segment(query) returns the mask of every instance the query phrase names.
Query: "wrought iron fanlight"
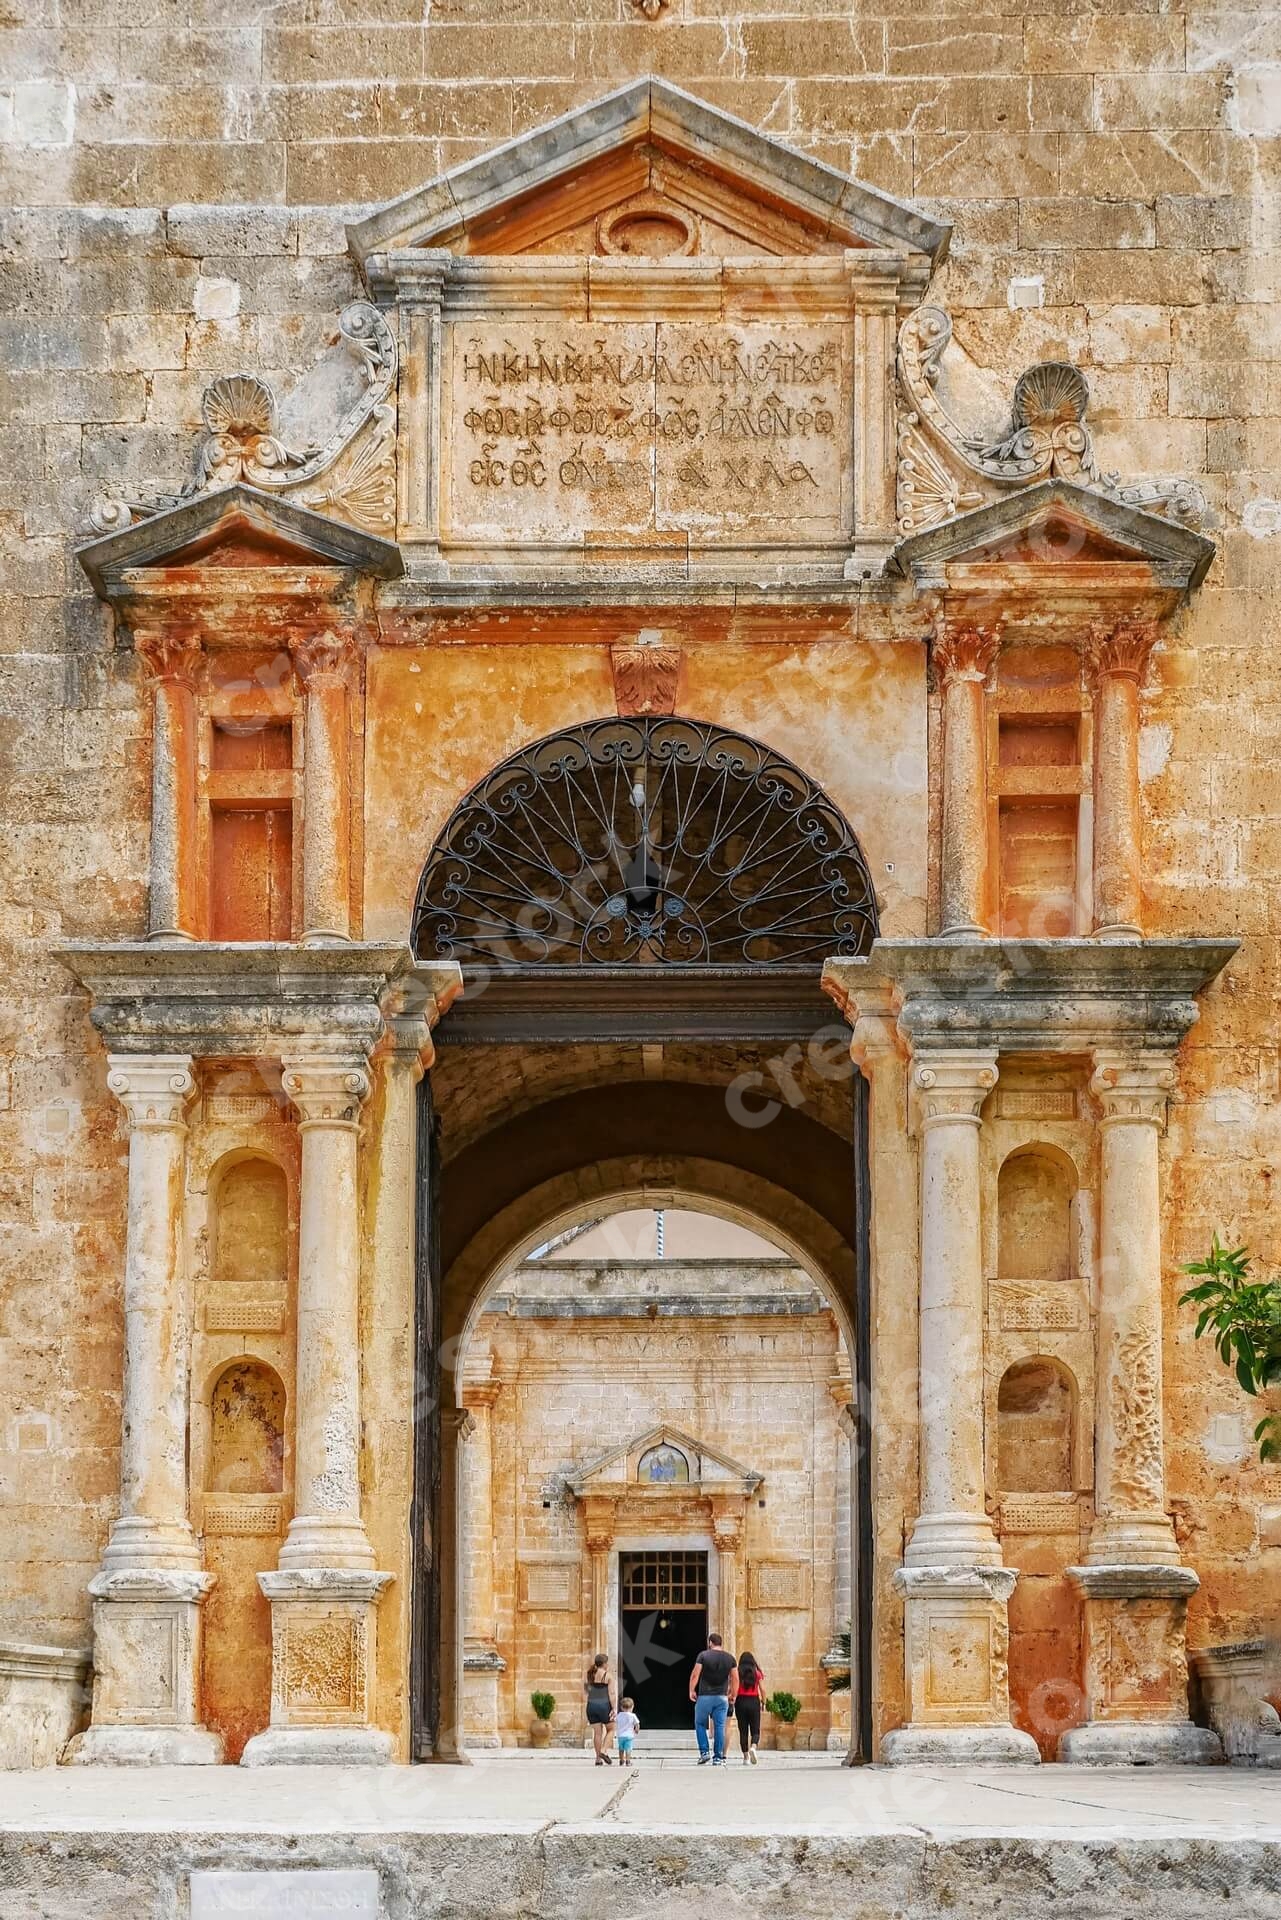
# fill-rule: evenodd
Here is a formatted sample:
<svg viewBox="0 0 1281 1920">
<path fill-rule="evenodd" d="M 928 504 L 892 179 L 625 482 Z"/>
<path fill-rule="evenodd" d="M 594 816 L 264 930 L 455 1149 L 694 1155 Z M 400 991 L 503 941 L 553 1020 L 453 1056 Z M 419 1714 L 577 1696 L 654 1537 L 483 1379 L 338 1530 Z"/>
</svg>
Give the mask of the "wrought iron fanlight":
<svg viewBox="0 0 1281 1920">
<path fill-rule="evenodd" d="M 816 966 L 827 956 L 865 954 L 877 931 L 875 898 L 867 865 L 847 822 L 813 781 L 782 756 L 734 732 L 686 719 L 650 716 L 599 720 L 543 739 L 505 760 L 461 802 L 428 859 L 415 908 L 414 944 L 418 956 L 505 968 L 666 966 L 688 968 Z"/>
</svg>

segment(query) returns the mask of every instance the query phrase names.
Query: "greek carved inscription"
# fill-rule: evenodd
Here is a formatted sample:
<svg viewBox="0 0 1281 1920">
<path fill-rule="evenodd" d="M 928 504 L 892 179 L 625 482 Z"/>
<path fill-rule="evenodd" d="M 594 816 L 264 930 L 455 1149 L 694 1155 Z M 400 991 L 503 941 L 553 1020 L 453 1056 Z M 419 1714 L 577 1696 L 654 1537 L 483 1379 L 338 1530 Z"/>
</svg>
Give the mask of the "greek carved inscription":
<svg viewBox="0 0 1281 1920">
<path fill-rule="evenodd" d="M 849 464 L 849 373 L 841 330 L 834 326 L 779 327 L 689 323 L 558 325 L 551 318 L 537 325 L 461 322 L 454 325 L 448 422 L 452 530 L 533 538 L 568 537 L 597 528 L 627 532 L 731 529 L 771 523 L 798 540 L 835 536 L 841 530 Z"/>
</svg>

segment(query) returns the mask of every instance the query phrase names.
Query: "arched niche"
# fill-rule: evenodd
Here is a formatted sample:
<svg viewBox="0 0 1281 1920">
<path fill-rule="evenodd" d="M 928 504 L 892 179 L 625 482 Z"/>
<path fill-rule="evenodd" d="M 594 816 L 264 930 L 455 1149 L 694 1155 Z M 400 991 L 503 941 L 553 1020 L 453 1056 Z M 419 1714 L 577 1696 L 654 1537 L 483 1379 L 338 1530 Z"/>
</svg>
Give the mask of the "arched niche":
<svg viewBox="0 0 1281 1920">
<path fill-rule="evenodd" d="M 1077 1395 L 1076 1383 L 1069 1369 L 1054 1358 L 1035 1356 L 1012 1363 L 1001 1378 L 997 1400 L 997 1480 L 1002 1493 L 1060 1493 L 1073 1491 L 1074 1437 Z"/>
<path fill-rule="evenodd" d="M 1040 1144 L 1020 1148 L 1007 1157 L 999 1170 L 997 1196 L 998 1228 L 998 1278 L 1037 1283 L 1066 1281 L 1074 1276 L 1076 1265 L 1073 1247 L 1073 1208 L 1077 1190 L 1076 1168 L 1070 1158 L 1058 1148 Z"/>
<path fill-rule="evenodd" d="M 210 1396 L 209 1437 L 206 1458 L 206 1492 L 219 1494 L 246 1495 L 279 1493 L 283 1490 L 286 1405 L 285 1386 L 272 1368 L 259 1360 L 238 1359 L 223 1369 L 214 1381 Z"/>
<path fill-rule="evenodd" d="M 215 1282 L 277 1287 L 285 1285 L 288 1269 L 288 1185 L 284 1171 L 274 1160 L 259 1154 L 237 1154 L 218 1164 L 211 1184 L 212 1278 Z"/>
</svg>

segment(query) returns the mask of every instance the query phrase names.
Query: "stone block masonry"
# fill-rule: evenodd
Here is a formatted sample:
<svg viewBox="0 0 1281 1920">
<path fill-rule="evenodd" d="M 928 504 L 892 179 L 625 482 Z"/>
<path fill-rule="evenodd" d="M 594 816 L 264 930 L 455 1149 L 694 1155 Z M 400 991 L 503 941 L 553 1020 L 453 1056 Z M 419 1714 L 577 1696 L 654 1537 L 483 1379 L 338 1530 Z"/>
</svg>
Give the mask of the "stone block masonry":
<svg viewBox="0 0 1281 1920">
<path fill-rule="evenodd" d="M 1193 1646 L 1253 1636 L 1276 1597 L 1281 1547 L 1258 1518 L 1278 1501 L 1276 1474 L 1254 1460 L 1240 1398 L 1177 1313 L 1178 1269 L 1220 1227 L 1275 1266 L 1281 967 L 1275 936 L 1281 869 L 1281 649 L 1281 17 L 1271 5 L 1045 12 L 1041 0 L 990 10 L 889 0 L 667 0 L 652 20 L 630 0 L 345 0 L 242 19 L 201 3 L 162 17 L 122 0 L 75 8 L 44 1 L 0 20 L 0 441 L 9 483 L 0 513 L 0 969 L 0 1374 L 9 1390 L 0 1436 L 6 1563 L 0 1574 L 0 1636 L 45 1647 L 88 1646 L 91 1580 L 119 1511 L 128 1142 L 106 1091 L 104 1053 L 51 946 L 62 937 L 142 938 L 147 933 L 152 703 L 140 659 L 70 558 L 94 498 L 181 486 L 209 381 L 248 367 L 285 400 L 331 339 L 336 312 L 363 292 L 344 227 L 368 208 L 642 74 L 654 73 L 954 227 L 929 295 L 954 315 L 949 397 L 966 420 L 998 422 L 1015 377 L 1034 360 L 1072 359 L 1089 380 L 1098 463 L 1143 479 L 1175 471 L 1199 482 L 1216 518 L 1217 557 L 1197 600 L 1165 630 L 1134 693 L 1143 924 L 1150 935 L 1239 934 L 1244 948 L 1180 1052 L 1180 1089 L 1159 1147 L 1166 1205 L 1160 1295 L 1167 1494 L 1180 1550 L 1202 1577 L 1187 1627 Z M 503 752 L 561 722 L 609 708 L 609 650 L 598 634 L 521 649 L 496 622 L 473 644 L 387 652 L 370 667 L 370 710 L 394 747 L 352 796 L 351 915 L 402 938 L 430 829 Z M 875 734 L 895 698 L 915 698 L 907 647 L 808 640 L 782 617 L 776 629 L 721 657 L 698 635 L 681 662 L 682 688 L 821 771 L 878 759 L 849 751 L 856 710 Z M 866 771 L 851 774 L 842 801 L 856 824 L 927 805 L 924 665 L 920 724 L 874 794 Z M 939 893 L 922 832 L 877 863 L 890 933 L 923 935 Z M 1146 1868 L 1133 1880 L 1136 1913 L 1157 1879 Z M 894 1467 L 903 1486 L 915 1475 L 908 1437 Z"/>
</svg>

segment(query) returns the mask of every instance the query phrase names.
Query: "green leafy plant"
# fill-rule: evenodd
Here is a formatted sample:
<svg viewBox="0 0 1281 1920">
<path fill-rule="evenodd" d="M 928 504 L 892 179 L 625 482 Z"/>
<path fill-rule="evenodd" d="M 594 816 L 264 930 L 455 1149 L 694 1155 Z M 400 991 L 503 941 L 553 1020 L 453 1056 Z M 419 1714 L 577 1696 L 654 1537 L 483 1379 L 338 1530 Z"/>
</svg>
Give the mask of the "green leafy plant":
<svg viewBox="0 0 1281 1920">
<path fill-rule="evenodd" d="M 534 1691 L 530 1697 L 530 1703 L 536 1717 L 542 1721 L 550 1721 L 554 1713 L 556 1705 L 555 1697 L 551 1693 L 543 1691 Z"/>
<path fill-rule="evenodd" d="M 849 1629 L 834 1636 L 832 1652 L 843 1657 L 844 1666 L 834 1665 L 827 1670 L 827 1685 L 829 1694 L 849 1691 L 851 1686 L 851 1674 L 850 1670 L 852 1637 Z"/>
<path fill-rule="evenodd" d="M 802 1709 L 802 1701 L 787 1690 L 773 1692 L 765 1701 L 766 1711 L 787 1726 L 795 1723 Z"/>
<path fill-rule="evenodd" d="M 1252 1281 L 1247 1248 L 1225 1249 L 1215 1234 L 1208 1258 L 1184 1266 L 1184 1273 L 1201 1281 L 1182 1295 L 1179 1303 L 1199 1306 L 1195 1337 L 1212 1336 L 1222 1363 L 1233 1371 L 1243 1391 L 1254 1397 L 1281 1383 L 1281 1280 Z M 1262 1461 L 1281 1461 L 1281 1413 L 1265 1414 L 1253 1431 Z"/>
</svg>

